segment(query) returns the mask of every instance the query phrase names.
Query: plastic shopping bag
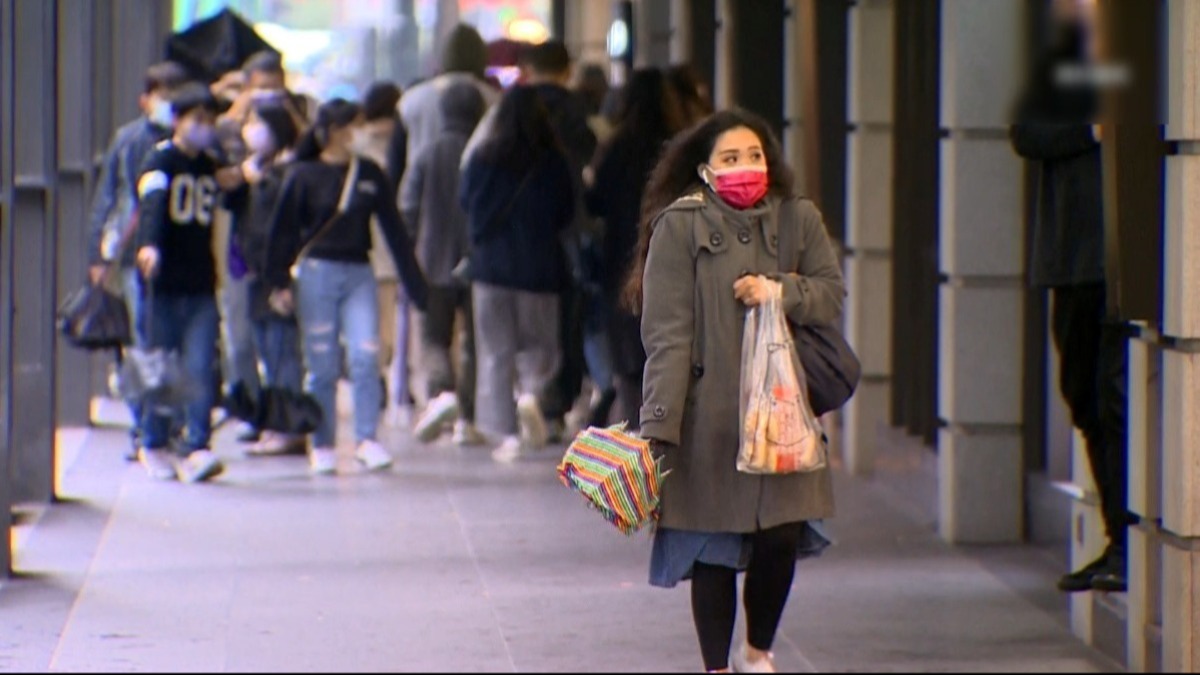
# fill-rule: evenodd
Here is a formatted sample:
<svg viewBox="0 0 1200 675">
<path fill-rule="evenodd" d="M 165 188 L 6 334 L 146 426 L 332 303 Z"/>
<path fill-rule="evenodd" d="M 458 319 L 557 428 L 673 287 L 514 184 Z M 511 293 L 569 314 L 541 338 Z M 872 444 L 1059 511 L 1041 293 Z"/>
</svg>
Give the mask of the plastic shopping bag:
<svg viewBox="0 0 1200 675">
<path fill-rule="evenodd" d="M 740 472 L 755 474 L 780 474 L 817 471 L 826 467 L 827 457 L 822 428 L 810 406 L 805 375 L 782 306 L 782 286 L 777 282 L 769 282 L 773 294 L 769 301 L 750 310 L 745 319 L 741 372 L 741 418 L 743 422 L 737 467 Z"/>
</svg>

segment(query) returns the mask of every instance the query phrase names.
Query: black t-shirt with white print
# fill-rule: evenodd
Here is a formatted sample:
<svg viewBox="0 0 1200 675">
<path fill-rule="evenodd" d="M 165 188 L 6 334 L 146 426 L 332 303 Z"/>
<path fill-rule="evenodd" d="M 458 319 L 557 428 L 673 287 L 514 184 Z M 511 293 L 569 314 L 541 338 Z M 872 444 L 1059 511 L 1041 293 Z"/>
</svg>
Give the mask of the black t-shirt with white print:
<svg viewBox="0 0 1200 675">
<path fill-rule="evenodd" d="M 170 295 L 211 295 L 215 293 L 216 273 L 212 247 L 212 226 L 221 191 L 214 176 L 218 167 L 215 157 L 206 152 L 191 157 L 177 147 L 170 139 L 156 145 L 145 159 L 138 184 L 139 208 L 138 249 L 149 245 L 157 248 L 160 254 L 159 270 L 153 281 L 154 292 Z"/>
</svg>

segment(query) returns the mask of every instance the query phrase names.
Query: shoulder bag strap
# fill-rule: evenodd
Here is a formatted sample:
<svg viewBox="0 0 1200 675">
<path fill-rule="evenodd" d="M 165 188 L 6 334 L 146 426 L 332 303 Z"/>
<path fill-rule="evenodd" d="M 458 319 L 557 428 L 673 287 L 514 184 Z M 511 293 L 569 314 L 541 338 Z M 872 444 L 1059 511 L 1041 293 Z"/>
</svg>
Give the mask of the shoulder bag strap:
<svg viewBox="0 0 1200 675">
<path fill-rule="evenodd" d="M 297 264 L 301 261 L 310 253 L 316 242 L 329 232 L 332 228 L 348 210 L 358 176 L 360 163 L 358 157 L 356 156 L 351 159 L 336 211 L 318 230 L 301 249 L 296 258 Z"/>
</svg>

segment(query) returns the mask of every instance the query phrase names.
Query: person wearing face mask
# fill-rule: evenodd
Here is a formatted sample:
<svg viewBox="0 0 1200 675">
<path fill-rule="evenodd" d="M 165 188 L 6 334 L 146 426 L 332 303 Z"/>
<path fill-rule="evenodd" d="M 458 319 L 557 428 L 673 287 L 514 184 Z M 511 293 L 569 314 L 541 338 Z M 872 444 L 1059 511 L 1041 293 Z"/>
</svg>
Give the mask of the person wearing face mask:
<svg viewBox="0 0 1200 675">
<path fill-rule="evenodd" d="M 670 473 L 661 490 L 661 511 L 651 557 L 650 582 L 668 588 L 690 577 L 693 617 L 706 670 L 719 673 L 729 669 L 735 621 L 738 571 L 745 571 L 744 598 L 747 634 L 732 656 L 735 672 L 774 672 L 770 651 L 791 588 L 797 559 L 819 553 L 828 543 L 818 522 L 834 514 L 831 471 L 778 475 L 752 475 L 738 472 L 742 340 L 745 309 L 769 300 L 768 279 L 783 285 L 783 307 L 791 325 L 829 325 L 839 319 L 845 294 L 839 261 L 815 205 L 794 195 L 794 177 L 765 121 L 743 111 L 721 111 L 672 141 L 648 181 L 635 263 L 628 281 L 626 301 L 640 310 L 643 342 L 646 350 L 641 431 Z M 792 250 L 780 248 L 786 238 Z"/>
<path fill-rule="evenodd" d="M 341 369 L 340 344 L 346 345 L 354 402 L 356 457 L 368 470 L 384 470 L 393 463 L 392 455 L 377 442 L 382 392 L 378 368 L 379 320 L 376 278 L 370 262 L 372 216 L 377 219 L 408 297 L 421 309 L 426 305 L 426 283 L 397 209 L 395 195 L 385 171 L 369 159 L 355 157 L 352 146 L 364 119 L 359 105 L 337 98 L 321 106 L 314 124 L 301 141 L 270 220 L 264 279 L 273 294 L 271 305 L 282 311 L 294 307 L 299 319 L 307 375 L 306 390 L 320 402 L 325 416 L 313 438 L 309 461 L 314 474 L 336 473 L 336 387 Z"/>
<path fill-rule="evenodd" d="M 171 138 L 158 144 L 145 159 L 138 183 L 139 207 L 136 262 L 141 278 L 141 299 L 138 320 L 147 347 L 179 353 L 184 367 L 199 393 L 183 412 L 186 424 L 181 457 L 168 450 L 170 417 L 154 406 L 141 410 L 141 462 L 153 479 L 204 482 L 222 473 L 225 467 L 210 449 L 211 413 L 215 398 L 211 373 L 218 328 L 218 316 L 215 298 L 216 271 L 212 248 L 212 223 L 220 189 L 216 180 L 217 163 L 211 151 L 215 137 L 216 102 L 207 87 L 192 82 L 177 90 L 170 101 L 175 130 Z"/>
<path fill-rule="evenodd" d="M 89 277 L 93 284 L 106 283 L 116 288 L 124 297 L 131 319 L 138 315 L 139 292 L 134 259 L 133 240 L 136 224 L 138 174 L 142 161 L 155 145 L 171 135 L 172 119 L 169 97 L 174 90 L 188 81 L 186 70 L 175 62 L 161 62 L 146 70 L 143 93 L 138 101 L 143 116 L 117 129 L 104 156 L 89 215 L 88 242 Z M 132 442 L 126 455 L 128 460 L 137 460 L 137 423 L 130 434 Z M 140 420 L 140 411 L 136 403 L 131 403 L 132 419 Z M 140 332 L 134 328 L 134 346 L 141 346 Z M 111 269 L 120 278 L 108 279 Z"/>
<path fill-rule="evenodd" d="M 248 274 L 248 315 L 264 386 L 301 391 L 303 370 L 297 321 L 293 315 L 281 315 L 270 308 L 268 287 L 263 280 L 270 221 L 299 134 L 292 117 L 283 107 L 273 102 L 254 106 L 241 133 L 249 155 L 241 166 L 246 181 L 244 186 L 227 196 L 227 206 L 233 214 L 235 223 L 234 240 L 244 256 Z M 304 438 L 263 430 L 260 439 L 247 449 L 249 456 L 266 456 L 304 451 Z"/>
</svg>

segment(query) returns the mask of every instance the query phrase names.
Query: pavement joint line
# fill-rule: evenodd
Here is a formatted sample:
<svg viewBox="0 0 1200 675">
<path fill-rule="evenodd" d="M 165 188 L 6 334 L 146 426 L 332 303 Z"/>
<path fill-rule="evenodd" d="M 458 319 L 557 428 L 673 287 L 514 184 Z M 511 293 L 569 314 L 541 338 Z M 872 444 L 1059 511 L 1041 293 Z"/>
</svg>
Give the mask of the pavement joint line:
<svg viewBox="0 0 1200 675">
<path fill-rule="evenodd" d="M 493 622 L 511 668 L 512 672 L 519 672 L 507 637 L 505 633 L 496 607 L 495 600 L 480 567 L 478 557 L 464 522 L 443 473 L 442 482 L 449 503 L 461 536 L 466 547 L 481 588 L 493 618 Z"/>
<path fill-rule="evenodd" d="M 113 502 L 112 509 L 108 512 L 103 531 L 100 536 L 84 571 L 80 585 L 72 602 L 71 608 L 68 612 L 63 622 L 62 629 L 50 658 L 47 670 L 51 672 L 57 670 L 56 665 L 69 633 L 76 614 L 92 580 L 92 570 L 101 551 L 105 548 L 115 522 L 114 515 L 129 488 L 129 483 L 123 479 Z M 89 430 L 88 437 L 94 433 Z"/>
<path fill-rule="evenodd" d="M 786 632 L 780 631 L 779 634 L 783 641 L 790 646 L 802 662 L 802 667 L 806 670 L 803 672 L 816 673 L 820 672 L 810 660 L 805 655 L 797 642 L 790 637 Z"/>
</svg>

